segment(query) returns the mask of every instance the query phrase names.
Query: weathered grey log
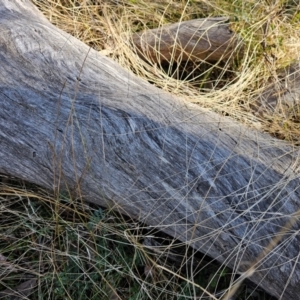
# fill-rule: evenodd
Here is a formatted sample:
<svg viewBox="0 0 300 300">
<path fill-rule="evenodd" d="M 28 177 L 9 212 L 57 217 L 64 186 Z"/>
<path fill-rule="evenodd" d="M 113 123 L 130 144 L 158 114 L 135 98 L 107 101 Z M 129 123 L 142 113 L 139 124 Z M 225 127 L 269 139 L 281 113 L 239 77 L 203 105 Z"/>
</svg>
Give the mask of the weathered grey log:
<svg viewBox="0 0 300 300">
<path fill-rule="evenodd" d="M 296 62 L 281 70 L 277 79 L 270 80 L 270 83 L 261 94 L 257 102 L 257 112 L 261 114 L 267 113 L 267 114 L 271 115 L 275 112 L 285 113 L 287 117 L 291 112 L 293 110 L 298 110 L 299 105 L 300 101 L 300 66 L 299 62 Z"/>
<path fill-rule="evenodd" d="M 195 61 L 204 60 L 210 62 L 220 61 L 238 57 L 242 55 L 242 40 L 230 29 L 230 25 L 227 18 L 223 17 L 214 17 L 209 18 L 191 20 L 163 26 L 157 29 L 149 30 L 134 34 L 132 37 L 133 44 L 136 46 L 138 55 L 143 58 L 153 63 L 191 61 Z"/>
<path fill-rule="evenodd" d="M 0 0 L 0 172 L 28 180 L 52 189 L 63 189 L 67 187 L 84 200 L 121 211 L 167 233 L 240 272 L 246 270 L 250 262 L 254 261 L 299 207 L 300 186 L 299 173 L 299 150 L 266 135 L 249 129 L 231 120 L 182 101 L 133 76 L 115 63 L 49 23 L 28 0 Z M 264 258 L 251 279 L 272 294 L 283 299 L 298 299 L 300 291 L 300 267 L 298 261 L 300 240 L 297 223 L 271 253 Z"/>
</svg>

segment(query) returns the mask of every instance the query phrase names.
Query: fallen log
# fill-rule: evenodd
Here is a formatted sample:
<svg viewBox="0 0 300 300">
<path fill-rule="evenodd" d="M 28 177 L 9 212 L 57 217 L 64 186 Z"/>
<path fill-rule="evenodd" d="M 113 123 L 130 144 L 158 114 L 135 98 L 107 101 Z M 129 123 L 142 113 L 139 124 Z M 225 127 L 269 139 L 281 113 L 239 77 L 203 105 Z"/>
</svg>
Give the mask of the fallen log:
<svg viewBox="0 0 300 300">
<path fill-rule="evenodd" d="M 163 26 L 159 28 L 136 33 L 132 35 L 132 39 L 133 43 L 137 49 L 137 54 L 142 58 L 153 63 L 160 63 L 164 62 L 171 63 L 175 62 L 179 63 L 183 61 L 199 61 L 203 60 L 209 62 L 213 62 L 227 60 L 230 58 L 236 58 L 241 56 L 243 52 L 241 39 L 231 30 L 228 22 L 228 18 L 222 17 L 213 17 L 202 19 L 196 19 Z"/>
<path fill-rule="evenodd" d="M 252 262 L 257 262 L 255 274 L 250 279 L 278 298 L 298 299 L 300 271 L 298 260 L 300 240 L 298 233 L 299 225 L 296 221 L 289 229 L 287 223 L 299 208 L 300 183 L 299 176 L 299 150 L 259 132 L 252 130 L 230 119 L 187 103 L 160 90 L 124 70 L 120 66 L 49 23 L 28 0 L 0 0 L 0 100 L 0 172 L 24 179 L 54 190 L 68 189 L 76 196 L 93 203 L 118 210 L 151 226 L 156 227 L 202 252 L 231 267 L 237 273 L 247 271 Z M 272 251 L 263 252 L 280 232 L 284 235 L 277 245 L 272 245 Z"/>
</svg>

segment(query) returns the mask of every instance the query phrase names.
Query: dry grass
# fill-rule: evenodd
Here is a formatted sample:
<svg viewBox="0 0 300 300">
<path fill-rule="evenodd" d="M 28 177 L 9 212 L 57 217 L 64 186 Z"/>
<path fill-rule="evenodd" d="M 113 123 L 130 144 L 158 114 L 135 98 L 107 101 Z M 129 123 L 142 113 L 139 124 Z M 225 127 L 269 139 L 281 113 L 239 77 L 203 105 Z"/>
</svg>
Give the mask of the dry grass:
<svg viewBox="0 0 300 300">
<path fill-rule="evenodd" d="M 124 67 L 161 88 L 186 100 L 206 107 L 295 144 L 299 144 L 299 104 L 293 102 L 286 105 L 282 96 L 274 104 L 267 95 L 270 87 L 272 93 L 285 94 L 287 86 L 292 85 L 294 73 L 284 68 L 299 59 L 300 42 L 300 5 L 295 1 L 227 1 L 223 0 L 163 1 L 74 0 L 32 0 L 44 13 L 51 22 L 117 62 Z M 183 246 L 166 235 L 156 232 L 144 225 L 112 212 L 78 202 L 67 194 L 52 195 L 36 187 L 15 180 L 2 177 L 0 186 L 1 210 L 0 299 L 9 299 L 9 295 L 23 299 L 218 299 L 231 284 L 238 277 L 224 266 L 220 266 L 210 259 Z M 240 61 L 232 60 L 227 63 L 187 65 L 168 67 L 148 64 L 138 57 L 131 43 L 131 33 L 150 28 L 156 28 L 165 24 L 202 17 L 224 15 L 230 18 L 233 30 L 241 36 L 245 44 L 245 55 Z M 236 299 L 272 299 L 250 283 L 238 289 Z M 179 72 L 180 76 L 170 76 Z"/>
<path fill-rule="evenodd" d="M 230 269 L 201 254 L 164 234 L 142 224 L 111 211 L 85 204 L 75 200 L 66 194 L 53 195 L 35 186 L 0 175 L 0 199 L 1 207 L 0 230 L 0 264 L 0 299 L 159 299 L 218 299 L 237 277 Z M 249 282 L 240 286 L 236 299 L 273 299 Z"/>
<path fill-rule="evenodd" d="M 241 122 L 270 133 L 279 138 L 299 143 L 298 107 L 297 103 L 282 104 L 280 96 L 276 103 L 269 104 L 266 98 L 261 102 L 261 93 L 268 87 L 272 86 L 274 93 L 280 95 L 288 93 L 286 83 L 283 79 L 284 68 L 299 60 L 300 46 L 300 27 L 299 4 L 295 1 L 229 1 L 221 0 L 207 1 L 203 0 L 185 1 L 144 1 L 136 0 L 128 1 L 92 0 L 86 1 L 60 0 L 48 1 L 33 1 L 44 13 L 51 22 L 117 62 L 125 68 L 159 87 L 188 101 L 193 102 L 234 118 Z M 173 23 L 196 18 L 221 15 L 229 17 L 232 29 L 241 37 L 245 46 L 245 57 L 239 61 L 233 60 L 223 63 L 210 64 L 203 62 L 178 66 L 172 63 L 167 67 L 147 63 L 137 56 L 131 42 L 131 33 L 157 27 L 169 23 Z M 285 74 L 284 78 L 293 78 L 292 74 Z M 171 74 L 179 73 L 177 78 Z"/>
</svg>

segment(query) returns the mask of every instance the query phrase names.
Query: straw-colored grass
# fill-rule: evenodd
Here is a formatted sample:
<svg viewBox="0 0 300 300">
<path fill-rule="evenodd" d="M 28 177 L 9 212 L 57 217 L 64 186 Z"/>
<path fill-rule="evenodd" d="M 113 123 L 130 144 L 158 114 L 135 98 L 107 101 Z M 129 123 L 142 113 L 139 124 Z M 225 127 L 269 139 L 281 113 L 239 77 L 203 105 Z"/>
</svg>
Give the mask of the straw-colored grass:
<svg viewBox="0 0 300 300">
<path fill-rule="evenodd" d="M 299 59 L 300 47 L 300 4 L 296 1 L 269 0 L 255 1 L 198 0 L 188 1 L 155 0 L 151 1 L 135 0 L 122 1 L 114 0 L 32 0 L 52 23 L 81 40 L 103 54 L 110 57 L 121 65 L 160 88 L 184 99 L 223 114 L 297 145 L 300 139 L 299 123 L 300 111 L 298 104 L 282 109 L 280 101 L 266 110 L 260 99 L 261 93 L 268 87 L 274 85 L 279 94 L 283 88 L 280 79 L 284 68 Z M 1 176 L 0 181 L 0 241 L 0 299 L 9 299 L 3 292 L 16 294 L 23 299 L 218 299 L 237 277 L 232 271 L 161 233 L 156 232 L 144 225 L 111 211 L 85 204 L 66 194 L 53 195 L 34 186 Z M 131 42 L 131 34 L 138 31 L 154 28 L 167 24 L 196 18 L 221 15 L 229 17 L 232 29 L 239 35 L 244 44 L 245 54 L 241 60 L 232 59 L 225 63 L 208 64 L 204 62 L 163 66 L 150 64 L 139 58 Z M 236 299 L 273 299 L 247 281 L 236 293 Z M 27 293 L 24 289 L 24 282 L 28 285 Z"/>
<path fill-rule="evenodd" d="M 0 180 L 0 201 L 1 205 L 0 232 L 0 299 L 130 299 L 201 299 L 218 299 L 231 284 L 236 277 L 231 270 L 209 258 L 188 248 L 181 243 L 160 232 L 109 210 L 85 204 L 65 194 L 53 195 L 35 186 L 1 175 Z M 249 282 L 240 287 L 237 293 L 238 299 L 273 299 Z"/>
<path fill-rule="evenodd" d="M 194 102 L 254 127 L 269 132 L 277 137 L 298 143 L 299 118 L 297 106 L 282 110 L 280 101 L 267 110 L 260 109 L 264 104 L 257 100 L 264 89 L 273 84 L 278 94 L 282 93 L 284 88 L 279 81 L 280 74 L 284 73 L 283 69 L 299 59 L 300 47 L 300 17 L 299 13 L 300 5 L 297 1 L 241 1 L 212 0 L 174 1 L 167 0 L 159 1 L 144 1 L 140 0 L 124 1 L 105 0 L 101 1 L 47 0 L 32 1 L 40 8 L 51 22 L 117 62 L 124 67 L 159 87 L 190 102 Z M 226 16 L 230 18 L 231 27 L 240 37 L 244 44 L 245 53 L 244 58 L 238 61 L 232 59 L 225 63 L 210 64 L 203 62 L 178 65 L 171 63 L 167 66 L 152 65 L 139 58 L 131 42 L 131 33 L 159 27 L 165 24 L 209 16 Z"/>
</svg>

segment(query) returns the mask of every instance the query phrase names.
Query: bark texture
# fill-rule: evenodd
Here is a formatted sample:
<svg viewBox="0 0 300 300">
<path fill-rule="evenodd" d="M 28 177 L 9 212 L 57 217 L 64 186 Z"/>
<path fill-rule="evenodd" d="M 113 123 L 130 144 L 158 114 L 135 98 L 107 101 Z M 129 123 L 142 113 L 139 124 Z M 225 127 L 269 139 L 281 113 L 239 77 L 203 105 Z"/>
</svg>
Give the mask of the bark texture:
<svg viewBox="0 0 300 300">
<path fill-rule="evenodd" d="M 216 17 L 214 18 L 198 19 L 186 21 L 164 26 L 160 28 L 137 33 L 132 36 L 132 40 L 138 51 L 139 56 L 154 63 L 159 63 L 166 62 L 170 63 L 175 62 L 204 60 L 210 62 L 226 60 L 242 55 L 242 42 L 235 33 L 230 30 L 230 25 L 227 18 L 223 17 Z"/>
<path fill-rule="evenodd" d="M 182 101 L 137 78 L 110 60 L 64 32 L 51 25 L 28 0 L 0 0 L 0 172 L 28 180 L 52 189 L 67 187 L 85 200 L 104 206 L 109 206 L 162 230 L 240 272 L 244 271 L 260 254 L 299 208 L 300 185 L 299 174 L 299 150 L 266 135 L 249 129 L 231 120 Z M 299 225 L 297 221 L 271 253 L 259 261 L 255 275 L 250 278 L 270 293 L 282 299 L 298 299 L 300 291 L 300 267 L 298 261 L 300 249 Z"/>
</svg>

